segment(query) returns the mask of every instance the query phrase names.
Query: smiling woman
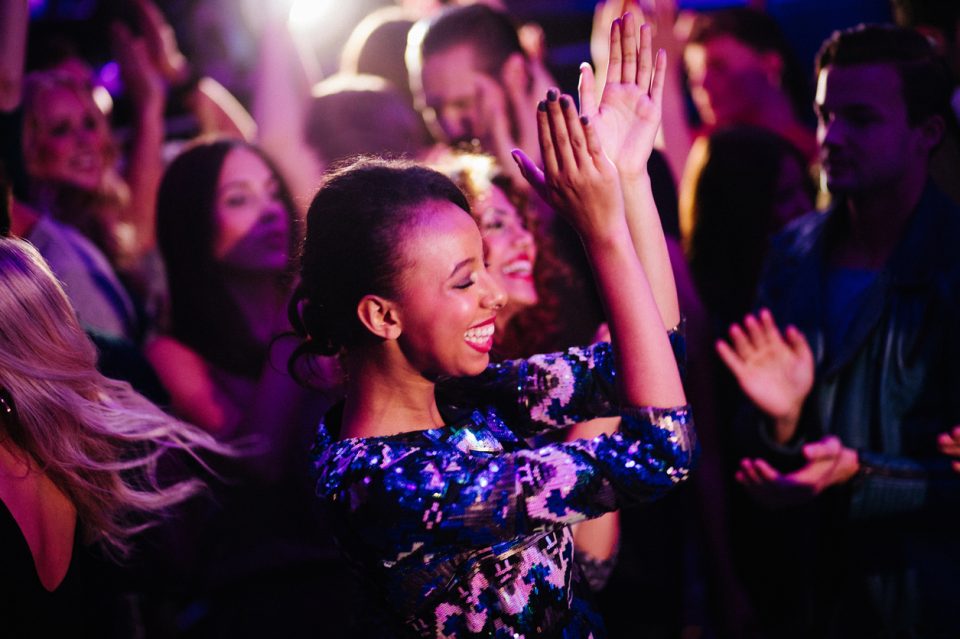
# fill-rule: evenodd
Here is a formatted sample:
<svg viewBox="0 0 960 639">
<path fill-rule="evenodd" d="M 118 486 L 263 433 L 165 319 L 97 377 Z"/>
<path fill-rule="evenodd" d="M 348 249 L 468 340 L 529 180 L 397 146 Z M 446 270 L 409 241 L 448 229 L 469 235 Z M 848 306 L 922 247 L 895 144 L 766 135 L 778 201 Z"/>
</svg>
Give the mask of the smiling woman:
<svg viewBox="0 0 960 639">
<path fill-rule="evenodd" d="M 413 164 L 364 159 L 331 173 L 311 204 L 299 285 L 290 304 L 291 322 L 305 340 L 290 362 L 314 355 L 339 354 L 347 379 L 346 400 L 328 413 L 318 431 L 315 458 L 317 496 L 330 508 L 343 547 L 358 564 L 379 607 L 373 611 L 378 637 L 396 631 L 423 637 L 502 636 L 590 637 L 601 631 L 602 622 L 583 597 L 584 582 L 573 562 L 572 524 L 601 515 L 624 504 L 657 498 L 689 474 L 694 448 L 692 425 L 667 335 L 629 237 L 616 171 L 599 149 L 595 132 L 576 118 L 571 99 L 555 97 L 539 114 L 542 134 L 569 141 L 547 158 L 548 183 L 571 185 L 549 190 L 528 157 L 521 163 L 530 180 L 567 213 L 588 247 L 608 310 L 616 352 L 607 344 L 489 365 L 497 315 L 506 301 L 505 290 L 484 263 L 483 242 L 463 193 L 444 175 Z M 619 414 L 623 417 L 617 433 L 530 449 L 525 438 L 600 415 Z M 567 158 L 562 172 L 556 160 L 560 154 Z"/>
<path fill-rule="evenodd" d="M 482 154 L 455 151 L 442 156 L 433 163 L 434 168 L 448 176 L 464 193 L 469 201 L 471 213 L 480 231 L 484 244 L 484 258 L 490 274 L 504 290 L 509 299 L 496 317 L 498 345 L 508 325 L 518 313 L 539 302 L 539 295 L 534 276 L 538 255 L 538 245 L 522 202 L 512 198 L 509 179 L 500 172 L 493 157 Z"/>
</svg>

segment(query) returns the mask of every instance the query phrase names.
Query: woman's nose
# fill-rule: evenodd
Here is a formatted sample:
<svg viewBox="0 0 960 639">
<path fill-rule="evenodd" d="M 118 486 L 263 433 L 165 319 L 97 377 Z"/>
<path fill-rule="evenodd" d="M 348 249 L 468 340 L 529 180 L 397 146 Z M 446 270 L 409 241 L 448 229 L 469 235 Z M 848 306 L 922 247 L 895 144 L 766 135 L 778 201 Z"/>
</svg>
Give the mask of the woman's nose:
<svg viewBox="0 0 960 639">
<path fill-rule="evenodd" d="M 535 244 L 533 235 L 530 230 L 522 226 L 519 226 L 514 229 L 513 238 L 513 245 L 527 249 L 532 248 Z"/>
<path fill-rule="evenodd" d="M 267 196 L 262 198 L 260 220 L 268 221 L 272 221 L 277 218 L 285 216 L 287 213 L 284 204 L 272 196 Z"/>
<path fill-rule="evenodd" d="M 481 304 L 486 308 L 497 310 L 501 309 L 506 303 L 508 299 L 506 292 L 498 282 L 486 272 L 483 273 L 485 289 Z"/>
</svg>

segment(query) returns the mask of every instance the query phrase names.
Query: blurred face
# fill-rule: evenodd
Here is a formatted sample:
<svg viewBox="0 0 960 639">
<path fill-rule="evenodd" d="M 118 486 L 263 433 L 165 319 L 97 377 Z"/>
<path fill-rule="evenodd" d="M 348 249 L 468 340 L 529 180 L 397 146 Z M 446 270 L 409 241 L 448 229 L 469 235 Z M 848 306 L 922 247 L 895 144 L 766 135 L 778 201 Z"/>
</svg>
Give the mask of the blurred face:
<svg viewBox="0 0 960 639">
<path fill-rule="evenodd" d="M 476 86 L 481 74 L 476 68 L 473 50 L 467 45 L 459 45 L 432 55 L 424 60 L 421 73 L 422 91 L 422 101 L 426 108 L 424 115 L 428 122 L 438 125 L 446 141 L 452 144 L 470 140 L 479 135 L 478 106 L 476 96 Z"/>
<path fill-rule="evenodd" d="M 776 186 L 773 214 L 775 223 L 779 229 L 794 219 L 813 210 L 813 200 L 804 168 L 798 160 L 791 156 L 784 156 Z"/>
<path fill-rule="evenodd" d="M 277 177 L 257 154 L 245 148 L 237 147 L 228 152 L 221 169 L 216 192 L 215 214 L 217 227 L 214 244 L 214 258 L 229 269 L 248 272 L 276 272 L 285 269 L 289 261 L 290 227 L 290 213 L 280 199 L 279 183 Z"/>
<path fill-rule="evenodd" d="M 737 123 L 750 123 L 756 110 L 761 107 L 765 94 L 778 79 L 770 77 L 779 73 L 778 57 L 774 54 L 757 52 L 730 36 L 723 35 L 713 38 L 704 43 L 689 44 L 684 51 L 684 60 L 686 65 L 691 96 L 704 123 L 710 126 L 722 126 Z"/>
<path fill-rule="evenodd" d="M 867 64 L 847 67 L 827 67 L 820 72 L 815 100 L 818 123 L 817 133 L 823 172 L 828 190 L 836 194 L 850 194 L 881 188 L 901 180 L 913 163 L 922 162 L 925 167 L 927 152 L 920 130 L 909 124 L 899 76 L 893 67 L 880 64 Z"/>
<path fill-rule="evenodd" d="M 537 303 L 538 297 L 534 282 L 533 273 L 536 257 L 536 248 L 533 235 L 528 229 L 525 221 L 503 191 L 493 184 L 488 192 L 472 204 L 484 244 L 487 268 L 491 275 L 505 291 L 509 300 L 500 317 L 506 318 L 523 308 Z"/>
<path fill-rule="evenodd" d="M 506 294 L 484 266 L 483 245 L 477 226 L 471 217 L 456 205 L 446 201 L 428 201 L 419 206 L 419 221 L 405 235 L 402 247 L 409 265 L 403 275 L 397 301 L 402 327 L 399 343 L 408 360 L 422 374 L 433 379 L 439 376 L 468 376 L 480 374 L 489 363 L 489 352 L 493 345 L 494 323 L 497 311 L 506 302 Z"/>
<path fill-rule="evenodd" d="M 109 136 L 103 116 L 96 108 L 92 99 L 86 99 L 69 87 L 55 86 L 43 91 L 38 97 L 32 111 L 32 125 L 24 138 L 24 155 L 30 177 L 37 179 L 64 182 L 86 189 L 94 190 L 101 184 L 106 170 L 109 153 Z"/>
</svg>

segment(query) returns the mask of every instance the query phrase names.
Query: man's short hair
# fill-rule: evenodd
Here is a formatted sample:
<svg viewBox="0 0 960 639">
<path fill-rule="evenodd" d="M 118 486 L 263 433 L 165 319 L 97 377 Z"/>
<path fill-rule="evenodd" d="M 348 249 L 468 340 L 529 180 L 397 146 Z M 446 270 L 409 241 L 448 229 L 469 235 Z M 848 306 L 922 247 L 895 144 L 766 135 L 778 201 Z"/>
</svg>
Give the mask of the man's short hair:
<svg viewBox="0 0 960 639">
<path fill-rule="evenodd" d="M 952 75 L 946 62 L 935 50 L 930 42 L 918 32 L 910 29 L 888 25 L 860 25 L 852 28 L 834 32 L 822 45 L 816 57 L 816 71 L 818 75 L 827 66 L 842 67 L 875 64 L 889 65 L 895 69 L 901 81 L 902 93 L 910 125 L 916 126 L 934 115 L 941 115 L 948 124 L 953 118 L 950 103 L 953 90 Z"/>
<path fill-rule="evenodd" d="M 427 22 L 420 45 L 421 61 L 459 45 L 467 44 L 477 53 L 476 60 L 478 70 L 493 77 L 497 76 L 510 55 L 523 52 L 515 26 L 508 15 L 481 3 L 470 5 L 453 7 L 442 12 Z"/>
</svg>

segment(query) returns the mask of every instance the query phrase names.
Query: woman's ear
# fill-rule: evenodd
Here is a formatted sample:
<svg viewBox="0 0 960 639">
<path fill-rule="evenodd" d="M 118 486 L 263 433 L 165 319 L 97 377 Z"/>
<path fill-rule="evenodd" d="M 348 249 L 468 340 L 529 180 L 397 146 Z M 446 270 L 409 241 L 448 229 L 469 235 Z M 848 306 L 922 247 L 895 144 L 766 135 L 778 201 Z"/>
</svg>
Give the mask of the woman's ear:
<svg viewBox="0 0 960 639">
<path fill-rule="evenodd" d="M 357 314 L 360 321 L 373 335 L 388 340 L 396 340 L 402 332 L 402 328 L 396 304 L 392 300 L 375 295 L 366 295 L 359 302 L 357 308 Z"/>
</svg>

